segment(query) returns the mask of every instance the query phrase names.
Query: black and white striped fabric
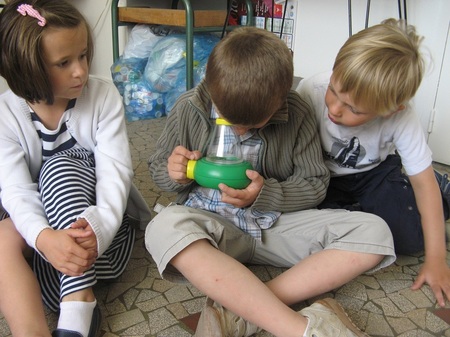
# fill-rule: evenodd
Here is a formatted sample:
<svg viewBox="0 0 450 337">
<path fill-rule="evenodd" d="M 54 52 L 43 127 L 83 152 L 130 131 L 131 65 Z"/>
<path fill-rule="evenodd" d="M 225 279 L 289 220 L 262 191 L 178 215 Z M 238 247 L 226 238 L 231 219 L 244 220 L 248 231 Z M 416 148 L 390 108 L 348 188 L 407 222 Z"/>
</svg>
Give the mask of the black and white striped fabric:
<svg viewBox="0 0 450 337">
<path fill-rule="evenodd" d="M 56 230 L 68 228 L 87 207 L 95 204 L 95 190 L 96 184 L 94 155 L 85 149 L 73 148 L 54 155 L 44 163 L 40 173 L 39 186 L 42 200 L 50 225 Z M 41 286 L 44 303 L 53 311 L 59 310 L 60 299 L 69 294 L 95 285 L 98 279 L 109 279 L 118 277 L 124 270 L 129 260 L 133 246 L 135 237 L 134 229 L 129 225 L 127 216 L 125 215 L 119 230 L 111 245 L 103 255 L 98 258 L 94 266 L 79 277 L 73 277 L 62 274 L 54 268 L 38 254 L 34 254 L 33 268 Z"/>
<path fill-rule="evenodd" d="M 43 161 L 45 161 L 57 153 L 75 147 L 82 148 L 68 130 L 66 122 L 69 117 L 69 111 L 75 104 L 76 100 L 74 99 L 69 101 L 68 105 L 56 129 L 52 130 L 48 129 L 42 122 L 38 115 L 30 108 L 30 116 L 42 144 L 42 149 Z"/>
</svg>

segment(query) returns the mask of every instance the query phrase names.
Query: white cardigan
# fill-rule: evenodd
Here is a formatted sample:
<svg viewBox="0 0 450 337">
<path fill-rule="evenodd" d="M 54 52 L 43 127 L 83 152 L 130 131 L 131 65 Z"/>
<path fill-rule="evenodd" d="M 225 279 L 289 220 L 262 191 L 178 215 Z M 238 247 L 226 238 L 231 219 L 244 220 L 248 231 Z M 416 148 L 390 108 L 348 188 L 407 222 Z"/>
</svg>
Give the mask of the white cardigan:
<svg viewBox="0 0 450 337">
<path fill-rule="evenodd" d="M 110 82 L 91 76 L 87 85 L 69 113 L 67 124 L 68 130 L 81 146 L 94 153 L 97 183 L 96 192 L 96 205 L 88 207 L 80 216 L 88 221 L 96 234 L 98 245 L 98 255 L 102 255 L 111 243 L 119 228 L 130 196 L 129 211 L 131 216 L 146 222 L 150 221 L 150 211 L 144 200 L 132 183 L 133 172 L 122 102 L 121 98 L 116 89 Z M 30 116 L 30 109 L 26 101 L 9 90 L 0 96 L 0 199 L 2 206 L 9 214 L 17 229 L 26 241 L 28 245 L 36 249 L 36 240 L 41 231 L 50 228 L 39 195 L 37 181 L 42 162 L 42 152 L 41 143 Z"/>
</svg>

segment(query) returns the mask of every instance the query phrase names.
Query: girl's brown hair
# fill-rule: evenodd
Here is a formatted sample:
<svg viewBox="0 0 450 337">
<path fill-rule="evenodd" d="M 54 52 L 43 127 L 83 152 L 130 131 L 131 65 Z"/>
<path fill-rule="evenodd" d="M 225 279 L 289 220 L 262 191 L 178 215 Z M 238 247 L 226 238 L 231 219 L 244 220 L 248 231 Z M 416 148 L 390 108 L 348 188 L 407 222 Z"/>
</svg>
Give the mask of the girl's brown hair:
<svg viewBox="0 0 450 337">
<path fill-rule="evenodd" d="M 47 73 L 42 51 L 42 36 L 48 28 L 74 28 L 85 24 L 88 34 L 87 59 L 90 66 L 93 54 L 93 41 L 88 23 L 79 11 L 69 3 L 63 0 L 9 0 L 0 14 L 0 75 L 5 78 L 11 90 L 17 95 L 31 103 L 42 102 L 52 104 L 54 100 L 53 90 Z M 38 20 L 30 15 L 22 16 L 16 9 L 23 4 L 30 4 L 46 20 L 46 24 L 42 27 L 38 24 Z"/>
</svg>

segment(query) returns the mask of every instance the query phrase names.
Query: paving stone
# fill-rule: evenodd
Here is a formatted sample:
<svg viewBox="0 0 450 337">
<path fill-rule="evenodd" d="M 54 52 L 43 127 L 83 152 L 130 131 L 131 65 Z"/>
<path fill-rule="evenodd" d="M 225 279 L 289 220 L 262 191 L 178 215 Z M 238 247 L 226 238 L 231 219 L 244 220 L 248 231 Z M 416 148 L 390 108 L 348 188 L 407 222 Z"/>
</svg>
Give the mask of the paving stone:
<svg viewBox="0 0 450 337">
<path fill-rule="evenodd" d="M 158 289 L 156 289 L 153 287 L 155 280 L 154 278 L 150 277 L 146 277 L 142 282 L 138 283 L 135 287 L 137 289 L 152 289 L 156 291 L 158 291 Z"/>
<path fill-rule="evenodd" d="M 156 336 L 159 337 L 189 337 L 193 335 L 190 333 L 178 326 L 174 326 L 159 332 L 158 332 Z"/>
<path fill-rule="evenodd" d="M 388 298 L 381 298 L 373 300 L 374 303 L 379 305 L 382 308 L 384 315 L 394 317 L 405 317 L 405 313 L 404 313 Z"/>
<path fill-rule="evenodd" d="M 137 283 L 129 283 L 120 282 L 116 283 L 113 283 L 109 284 L 109 289 L 106 301 L 109 302 L 113 301 L 115 299 L 123 294 L 135 285 Z"/>
<path fill-rule="evenodd" d="M 160 279 L 155 279 L 153 283 L 152 289 L 159 292 L 165 292 L 170 289 L 177 286 L 176 285 L 176 284 Z"/>
<path fill-rule="evenodd" d="M 160 308 L 148 314 L 148 319 L 152 335 L 153 334 L 155 334 L 161 331 L 166 329 L 171 326 L 178 324 L 178 320 L 170 313 L 170 311 L 165 308 Z"/>
<path fill-rule="evenodd" d="M 153 310 L 158 309 L 165 306 L 169 304 L 169 303 L 166 298 L 162 295 L 157 296 L 142 302 L 136 303 L 136 305 L 141 311 L 146 312 L 150 312 Z"/>
<path fill-rule="evenodd" d="M 185 308 L 185 306 L 181 303 L 177 302 L 175 303 L 171 303 L 166 306 L 167 309 L 179 320 L 182 318 L 186 317 L 190 314 L 189 313 Z"/>
<path fill-rule="evenodd" d="M 365 332 L 370 335 L 376 335 L 389 337 L 393 337 L 395 336 L 391 328 L 383 315 L 373 314 L 375 313 L 370 313 L 368 318 L 368 322 L 366 328 L 365 327 Z"/>
<path fill-rule="evenodd" d="M 253 266 L 249 266 L 249 268 L 261 281 L 266 282 L 273 278 L 272 277 L 268 272 L 266 267 L 264 266 L 259 266 L 251 265 Z"/>
<path fill-rule="evenodd" d="M 358 282 L 351 282 L 341 287 L 337 292 L 340 294 L 346 295 L 353 298 L 363 300 L 361 301 L 366 301 L 368 297 L 367 295 L 366 288 L 364 285 Z"/>
<path fill-rule="evenodd" d="M 419 259 L 417 257 L 404 255 L 399 255 L 397 258 L 396 263 L 398 266 L 402 266 L 415 265 L 419 262 Z"/>
<path fill-rule="evenodd" d="M 177 286 L 170 289 L 165 292 L 164 294 L 170 303 L 173 303 L 183 301 L 190 299 L 192 299 L 192 295 L 191 293 L 186 286 L 182 285 L 184 286 Z"/>
<path fill-rule="evenodd" d="M 2 317 L 0 320 L 0 336 L 7 336 L 11 334 L 10 330 L 6 323 L 6 320 Z"/>
<path fill-rule="evenodd" d="M 398 280 L 394 278 L 387 280 L 379 280 L 379 282 L 383 290 L 387 293 L 391 293 L 395 292 L 411 287 L 412 283 L 411 281 Z"/>
<path fill-rule="evenodd" d="M 366 328 L 368 320 L 369 315 L 369 311 L 364 310 L 360 310 L 356 311 L 351 309 L 346 309 L 346 312 L 352 321 L 358 328 L 363 330 Z"/>
<path fill-rule="evenodd" d="M 392 293 L 394 294 L 389 294 L 387 295 L 389 299 L 391 299 L 399 309 L 403 312 L 408 312 L 415 309 L 415 306 L 406 298 L 398 293 Z"/>
<path fill-rule="evenodd" d="M 380 285 L 376 278 L 373 276 L 369 276 L 364 275 L 357 277 L 355 281 L 359 282 L 366 286 L 367 287 L 374 289 L 380 289 Z"/>
<path fill-rule="evenodd" d="M 123 301 L 127 309 L 129 310 L 134 303 L 136 299 L 139 294 L 139 290 L 132 288 L 133 289 L 129 289 L 123 296 Z"/>
<path fill-rule="evenodd" d="M 124 330 L 121 334 L 121 335 L 126 336 L 137 336 L 149 336 L 151 332 L 150 327 L 148 321 L 144 321 L 144 322 L 139 323 L 129 328 Z"/>
<path fill-rule="evenodd" d="M 108 315 L 108 316 L 113 315 L 115 315 L 127 311 L 127 308 L 121 300 L 116 298 L 114 301 L 105 304 L 105 308 L 107 309 Z"/>
<path fill-rule="evenodd" d="M 366 289 L 367 293 L 368 299 L 371 300 L 384 297 L 386 296 L 386 293 L 384 291 L 380 290 L 378 290 Z"/>
<path fill-rule="evenodd" d="M 386 317 L 386 319 L 395 332 L 395 336 L 396 335 L 409 331 L 415 330 L 416 326 L 410 319 L 406 318 L 400 318 Z"/>
<path fill-rule="evenodd" d="M 425 329 L 426 327 L 426 322 L 427 310 L 425 309 L 416 309 L 418 310 L 413 310 L 407 313 L 407 317 L 411 319 L 416 325 L 422 329 Z"/>
<path fill-rule="evenodd" d="M 139 309 L 133 309 L 135 310 L 126 311 L 122 313 L 117 315 L 109 316 L 107 319 L 111 332 L 115 332 L 118 331 L 123 330 L 130 327 L 142 322 L 145 321 L 145 318 Z"/>
<path fill-rule="evenodd" d="M 419 330 L 414 330 L 402 334 L 397 337 L 438 337 L 428 332 Z"/>
<path fill-rule="evenodd" d="M 189 314 L 200 313 L 203 308 L 205 304 L 205 298 L 203 295 L 202 297 L 198 297 L 191 300 L 185 301 L 182 303 L 184 308 L 186 309 Z"/>
<path fill-rule="evenodd" d="M 404 288 L 406 289 L 400 290 L 400 294 L 404 296 L 416 306 L 414 307 L 421 308 L 427 308 L 432 307 L 432 303 L 426 295 L 424 294 L 423 289 L 415 291 L 412 290 L 408 288 Z"/>
<path fill-rule="evenodd" d="M 427 329 L 436 334 L 440 334 L 444 332 L 448 327 L 448 324 L 432 313 L 431 312 L 427 312 L 426 319 L 426 325 Z"/>
<path fill-rule="evenodd" d="M 190 284 L 187 284 L 187 286 L 191 293 L 194 297 L 204 296 L 204 294 L 197 289 L 197 288 Z"/>
<path fill-rule="evenodd" d="M 142 289 L 136 300 L 137 303 L 144 302 L 157 297 L 161 295 L 160 293 L 149 289 Z"/>
<path fill-rule="evenodd" d="M 382 315 L 383 314 L 383 310 L 380 307 L 376 305 L 372 302 L 369 302 L 365 304 L 363 308 L 369 312 L 376 314 Z"/>
</svg>

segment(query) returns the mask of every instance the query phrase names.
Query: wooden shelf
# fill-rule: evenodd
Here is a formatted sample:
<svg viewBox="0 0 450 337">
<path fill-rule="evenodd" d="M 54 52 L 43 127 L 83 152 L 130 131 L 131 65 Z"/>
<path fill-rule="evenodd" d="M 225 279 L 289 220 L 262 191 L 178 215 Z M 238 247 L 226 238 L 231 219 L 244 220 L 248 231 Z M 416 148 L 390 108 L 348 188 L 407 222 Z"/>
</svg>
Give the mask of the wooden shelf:
<svg viewBox="0 0 450 337">
<path fill-rule="evenodd" d="M 132 7 L 118 7 L 118 21 L 145 24 L 155 24 L 177 26 L 182 27 L 186 27 L 187 23 L 186 18 L 186 11 L 181 9 L 177 10 L 171 9 Z M 194 18 L 193 27 L 215 27 L 222 26 L 225 21 L 227 13 L 225 10 L 196 10 L 194 13 Z"/>
</svg>

